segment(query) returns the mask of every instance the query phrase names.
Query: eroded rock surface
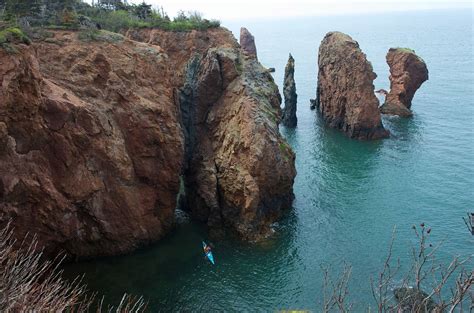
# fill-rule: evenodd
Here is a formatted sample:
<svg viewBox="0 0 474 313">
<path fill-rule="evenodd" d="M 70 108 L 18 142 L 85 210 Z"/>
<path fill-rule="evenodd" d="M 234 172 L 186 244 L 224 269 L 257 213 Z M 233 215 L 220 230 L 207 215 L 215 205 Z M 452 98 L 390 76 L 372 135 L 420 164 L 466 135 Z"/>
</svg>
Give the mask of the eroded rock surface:
<svg viewBox="0 0 474 313">
<path fill-rule="evenodd" d="M 184 153 L 184 138 L 180 127 L 179 112 L 173 105 L 173 93 L 167 86 L 167 69 L 163 54 L 149 46 L 150 56 L 137 52 L 143 46 L 127 41 L 114 44 L 103 42 L 88 43 L 77 41 L 77 33 L 57 32 L 54 38 L 63 45 L 40 42 L 31 47 L 19 47 L 19 54 L 7 54 L 0 50 L 0 123 L 2 127 L 2 145 L 0 149 L 0 218 L 3 223 L 11 218 L 19 239 L 26 233 L 37 234 L 40 243 L 50 252 L 65 250 L 71 255 L 84 257 L 123 253 L 159 238 L 172 228 L 177 194 L 179 187 L 179 175 Z"/>
<path fill-rule="evenodd" d="M 296 127 L 297 123 L 297 118 L 296 114 L 297 108 L 297 101 L 296 86 L 294 78 L 294 73 L 295 61 L 291 54 L 290 54 L 285 70 L 284 83 L 283 88 L 285 107 L 284 105 L 282 124 L 288 127 L 292 128 Z"/>
<path fill-rule="evenodd" d="M 184 175 L 190 210 L 211 226 L 230 229 L 245 239 L 257 239 L 269 232 L 269 226 L 291 205 L 293 180 L 295 175 L 294 154 L 278 133 L 280 97 L 271 77 L 256 60 L 244 60 L 238 45 L 229 32 L 223 29 L 182 33 L 144 30 L 127 34 L 132 40 L 115 36 L 98 41 L 78 40 L 79 33 L 58 31 L 46 42 L 35 42 L 32 47 L 18 46 L 19 54 L 11 55 L 0 50 L 0 222 L 4 223 L 11 219 L 19 239 L 26 233 L 35 234 L 48 253 L 64 250 L 71 256 L 86 257 L 124 253 L 160 238 L 172 229 L 181 175 Z"/>
<path fill-rule="evenodd" d="M 388 131 L 384 129 L 378 107 L 379 103 L 374 93 L 373 81 L 376 77 L 371 64 L 367 60 L 365 55 L 359 47 L 358 43 L 349 36 L 339 32 L 330 32 L 324 38 L 320 46 L 318 62 L 319 69 L 318 78 L 316 105 L 323 118 L 329 126 L 341 130 L 351 138 L 362 139 L 377 139 L 389 136 Z"/>
<path fill-rule="evenodd" d="M 385 114 L 396 115 L 407 117 L 412 115 L 411 108 L 413 98 L 415 93 L 426 80 L 428 80 L 428 70 L 425 62 L 410 49 L 404 48 L 391 48 L 387 54 L 386 59 L 390 69 L 390 91 L 386 97 L 385 102 L 381 108 L 381 112 Z"/>
<path fill-rule="evenodd" d="M 254 36 L 244 27 L 243 26 L 240 30 L 240 43 L 242 50 L 243 54 L 247 56 L 257 58 L 257 53 Z"/>
<path fill-rule="evenodd" d="M 207 223 L 215 233 L 228 228 L 242 238 L 250 240 L 258 239 L 270 233 L 269 225 L 280 217 L 284 209 L 290 207 L 293 197 L 292 186 L 295 175 L 294 160 L 295 156 L 287 143 L 282 140 L 278 130 L 278 124 L 281 119 L 281 98 L 271 75 L 255 58 L 249 57 L 243 46 L 239 49 L 230 32 L 221 31 L 219 35 L 208 36 L 214 40 L 227 44 L 212 45 L 216 47 L 208 49 L 194 42 L 202 39 L 190 39 L 196 35 L 188 34 L 189 38 L 180 40 L 198 48 L 192 53 L 186 48 L 179 50 L 187 51 L 188 55 L 181 57 L 175 65 L 178 73 L 184 73 L 182 82 L 177 84 L 177 97 L 181 110 L 186 142 L 186 157 L 184 175 L 187 207 L 193 216 Z M 168 52 L 171 41 L 167 40 L 167 32 L 153 36 L 155 42 Z M 150 34 L 146 31 L 129 34 L 138 40 L 146 41 Z"/>
</svg>

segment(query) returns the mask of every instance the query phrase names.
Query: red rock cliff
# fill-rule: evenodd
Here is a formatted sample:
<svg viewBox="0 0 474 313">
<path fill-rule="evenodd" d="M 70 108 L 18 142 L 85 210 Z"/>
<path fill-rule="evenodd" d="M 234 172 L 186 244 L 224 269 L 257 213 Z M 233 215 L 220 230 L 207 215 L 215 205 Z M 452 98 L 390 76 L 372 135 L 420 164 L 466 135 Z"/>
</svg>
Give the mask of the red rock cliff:
<svg viewBox="0 0 474 313">
<path fill-rule="evenodd" d="M 35 43 L 30 47 L 18 46 L 19 54 L 10 55 L 0 50 L 0 218 L 3 223 L 11 218 L 19 238 L 27 232 L 36 234 L 49 253 L 64 249 L 72 256 L 85 257 L 123 253 L 160 238 L 172 228 L 179 187 L 179 176 L 184 173 L 189 201 L 197 205 L 191 208 L 211 226 L 215 224 L 233 230 L 245 239 L 257 238 L 268 231 L 268 225 L 280 216 L 283 209 L 290 206 L 294 174 L 294 155 L 278 134 L 279 110 L 279 96 L 270 76 L 260 72 L 261 65 L 244 58 L 230 33 L 222 29 L 184 33 L 171 33 L 147 30 L 128 36 L 143 42 L 106 34 L 92 40 L 79 40 L 80 32 L 55 32 L 53 38 Z"/>
<path fill-rule="evenodd" d="M 293 198 L 292 187 L 295 174 L 294 161 L 295 156 L 289 147 L 282 139 L 277 128 L 281 118 L 281 98 L 270 74 L 258 62 L 253 55 L 248 55 L 237 43 L 229 31 L 218 30 L 204 36 L 202 32 L 188 32 L 180 39 L 179 56 L 175 65 L 179 78 L 174 79 L 177 83 L 177 99 L 181 108 L 183 124 L 186 140 L 186 157 L 184 174 L 187 198 L 187 206 L 194 216 L 206 222 L 214 230 L 231 229 L 241 237 L 251 240 L 257 239 L 269 233 L 269 225 L 281 215 L 283 209 L 290 207 Z M 128 36 L 137 40 L 158 44 L 166 51 L 174 49 L 175 43 L 165 31 L 146 31 L 129 32 Z"/>
</svg>

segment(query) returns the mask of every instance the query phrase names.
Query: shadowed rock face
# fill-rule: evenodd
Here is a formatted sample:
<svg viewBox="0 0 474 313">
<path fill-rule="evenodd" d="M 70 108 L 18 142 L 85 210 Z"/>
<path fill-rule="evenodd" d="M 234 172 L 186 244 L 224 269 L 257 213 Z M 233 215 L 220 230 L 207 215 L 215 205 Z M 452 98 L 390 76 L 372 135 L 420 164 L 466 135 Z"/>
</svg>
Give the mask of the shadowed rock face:
<svg viewBox="0 0 474 313">
<path fill-rule="evenodd" d="M 150 46 L 149 57 L 136 52 L 142 46 L 127 42 L 118 44 L 96 43 L 87 44 L 77 41 L 75 33 L 57 32 L 54 39 L 63 45 L 39 43 L 32 47 L 18 46 L 19 53 L 12 55 L 0 51 L 0 122 L 2 133 L 0 160 L 0 221 L 4 223 L 11 219 L 18 239 L 28 233 L 37 235 L 40 245 L 44 245 L 48 254 L 64 250 L 71 256 L 85 257 L 123 253 L 160 238 L 173 227 L 176 196 L 179 189 L 179 172 L 182 166 L 184 141 L 176 108 L 168 104 L 173 103 L 172 89 L 167 88 L 167 70 L 162 53 Z"/>
<path fill-rule="evenodd" d="M 18 46 L 19 53 L 13 55 L 0 51 L 0 224 L 11 219 L 18 239 L 28 233 L 36 235 L 48 254 L 63 250 L 71 256 L 87 257 L 125 253 L 160 238 L 172 229 L 180 182 L 180 174 L 184 176 L 189 206 L 192 212 L 211 226 L 230 229 L 244 239 L 257 239 L 269 232 L 269 227 L 292 202 L 292 186 L 295 173 L 293 153 L 278 132 L 280 97 L 272 78 L 256 60 L 243 60 L 238 44 L 229 32 L 222 28 L 207 31 L 180 33 L 146 30 L 127 34 L 133 41 L 125 38 L 111 42 L 83 42 L 78 39 L 78 33 L 57 31 L 49 42 L 36 42 L 32 47 Z"/>
<path fill-rule="evenodd" d="M 381 112 L 385 114 L 396 115 L 407 117 L 412 115 L 411 109 L 412 101 L 415 93 L 418 89 L 428 78 L 428 70 L 424 61 L 416 55 L 414 51 L 406 48 L 391 48 L 387 54 L 386 59 L 390 69 L 390 82 L 391 84 L 390 91 L 386 97 L 384 105 L 381 108 Z"/>
<path fill-rule="evenodd" d="M 287 64 L 285 68 L 284 85 L 283 89 L 285 105 L 283 112 L 282 124 L 288 127 L 294 128 L 297 124 L 297 119 L 296 115 L 297 107 L 297 100 L 296 87 L 294 77 L 294 72 L 295 60 L 290 53 Z"/>
<path fill-rule="evenodd" d="M 360 49 L 358 43 L 349 36 L 339 32 L 330 32 L 325 37 L 320 45 L 318 63 L 319 68 L 316 105 L 327 124 L 331 127 L 342 130 L 348 137 L 359 139 L 375 139 L 389 137 L 389 132 L 383 127 L 378 106 L 379 103 L 374 93 L 373 81 L 376 77 L 371 65 L 367 60 L 365 55 Z"/>
<path fill-rule="evenodd" d="M 295 175 L 294 154 L 278 132 L 278 124 L 281 119 L 281 97 L 271 75 L 255 58 L 249 57 L 233 38 L 229 31 L 221 30 L 202 36 L 202 32 L 191 32 L 180 39 L 181 46 L 177 49 L 173 33 L 144 30 L 127 34 L 133 39 L 160 45 L 165 51 L 173 51 L 179 55 L 169 59 L 176 71 L 176 98 L 181 110 L 186 146 L 185 161 L 183 173 L 186 197 L 183 201 L 193 216 L 207 223 L 215 235 L 226 229 L 247 240 L 256 240 L 270 233 L 269 225 L 279 218 L 285 208 L 289 208 L 293 197 L 292 186 Z"/>
<path fill-rule="evenodd" d="M 254 36 L 244 27 L 243 26 L 240 30 L 240 43 L 243 54 L 247 56 L 257 58 L 257 53 Z"/>
</svg>

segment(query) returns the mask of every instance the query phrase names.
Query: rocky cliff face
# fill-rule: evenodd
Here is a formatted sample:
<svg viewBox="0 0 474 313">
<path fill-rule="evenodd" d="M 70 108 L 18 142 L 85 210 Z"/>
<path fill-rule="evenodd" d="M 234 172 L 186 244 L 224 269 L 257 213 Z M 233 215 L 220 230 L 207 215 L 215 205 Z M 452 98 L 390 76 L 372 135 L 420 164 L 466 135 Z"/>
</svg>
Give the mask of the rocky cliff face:
<svg viewBox="0 0 474 313">
<path fill-rule="evenodd" d="M 270 232 L 269 224 L 280 216 L 283 209 L 289 207 L 293 198 L 292 187 L 295 174 L 294 161 L 295 156 L 289 147 L 282 139 L 278 131 L 278 124 L 281 118 L 281 99 L 277 87 L 268 71 L 258 63 L 255 56 L 236 43 L 230 32 L 222 31 L 205 38 L 194 38 L 201 33 L 188 33 L 188 39 L 181 38 L 181 42 L 188 43 L 188 47 L 182 47 L 179 51 L 187 51 L 188 55 L 179 59 L 175 66 L 184 76 L 177 80 L 177 97 L 181 110 L 186 142 L 186 157 L 184 173 L 187 209 L 197 218 L 207 223 L 216 234 L 225 229 L 230 229 L 240 237 L 250 240 L 254 240 L 266 235 Z M 174 45 L 173 41 L 167 39 L 168 33 L 151 34 L 147 31 L 128 33 L 132 39 L 156 43 L 168 51 L 170 45 Z M 210 50 L 202 43 L 210 40 L 218 41 Z"/>
<path fill-rule="evenodd" d="M 243 26 L 240 30 L 240 43 L 243 54 L 247 56 L 257 58 L 257 53 L 254 36 L 244 27 Z"/>
<path fill-rule="evenodd" d="M 284 83 L 283 91 L 284 95 L 285 105 L 283 112 L 282 124 L 288 127 L 294 128 L 297 124 L 297 119 L 296 115 L 297 107 L 297 100 L 296 87 L 294 77 L 294 72 L 295 60 L 290 53 L 287 64 L 285 68 Z"/>
<path fill-rule="evenodd" d="M 70 256 L 85 257 L 123 253 L 160 238 L 173 227 L 180 175 L 184 175 L 188 200 L 192 212 L 210 225 L 233 230 L 245 239 L 255 239 L 269 231 L 268 225 L 280 216 L 283 209 L 289 207 L 292 199 L 292 185 L 295 174 L 293 153 L 278 133 L 279 99 L 277 90 L 271 78 L 256 61 L 246 60 L 229 32 L 222 29 L 184 33 L 171 33 L 149 30 L 128 33 L 131 40 L 116 35 L 77 39 L 82 35 L 74 32 L 55 32 L 47 41 L 35 42 L 32 47 L 19 46 L 19 54 L 11 55 L 0 50 L 0 222 L 11 219 L 19 237 L 27 232 L 36 234 L 48 252 L 67 251 Z"/>
<path fill-rule="evenodd" d="M 383 127 L 378 107 L 379 103 L 374 93 L 373 81 L 376 77 L 371 65 L 367 60 L 365 55 L 359 47 L 358 43 L 349 36 L 339 32 L 330 32 L 324 38 L 320 46 L 318 62 L 319 67 L 316 104 L 322 116 L 329 126 L 341 130 L 351 138 L 362 139 L 375 139 L 388 137 L 389 133 Z"/>
<path fill-rule="evenodd" d="M 19 54 L 6 54 L 0 50 L 0 123 L 2 130 L 2 145 L 0 149 L 0 209 L 2 222 L 11 219 L 19 237 L 27 232 L 37 234 L 40 241 L 51 253 L 63 248 L 72 255 L 87 256 L 122 253 L 159 238 L 171 228 L 179 185 L 178 174 L 182 165 L 184 140 L 179 124 L 179 112 L 173 105 L 173 93 L 167 86 L 165 55 L 156 49 L 125 41 L 115 44 L 105 43 L 86 43 L 78 41 L 75 33 L 58 32 L 50 41 L 55 43 L 38 43 L 31 47 L 18 47 Z M 140 53 L 139 49 L 150 49 L 150 55 Z"/>
<path fill-rule="evenodd" d="M 386 59 L 390 69 L 390 82 L 391 84 L 390 91 L 386 97 L 384 105 L 381 108 L 381 112 L 385 114 L 396 115 L 407 117 L 412 115 L 411 109 L 412 101 L 415 93 L 418 89 L 428 78 L 428 70 L 426 64 L 421 58 L 417 56 L 413 50 L 405 48 L 391 48 L 387 54 Z"/>
</svg>

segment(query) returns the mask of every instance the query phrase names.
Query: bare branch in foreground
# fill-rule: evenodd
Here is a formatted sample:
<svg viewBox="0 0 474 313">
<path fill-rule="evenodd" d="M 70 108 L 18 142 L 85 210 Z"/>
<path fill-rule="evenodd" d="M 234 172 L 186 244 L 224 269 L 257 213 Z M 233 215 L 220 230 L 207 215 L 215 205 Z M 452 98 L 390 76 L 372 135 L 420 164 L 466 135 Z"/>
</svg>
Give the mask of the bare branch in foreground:
<svg viewBox="0 0 474 313">
<path fill-rule="evenodd" d="M 59 267 L 64 258 L 57 258 L 51 261 L 42 261 L 42 252 L 37 252 L 37 241 L 34 236 L 27 245 L 27 238 L 21 243 L 19 248 L 15 247 L 16 242 L 13 238 L 13 231 L 9 224 L 4 228 L 0 230 L 0 312 L 83 312 L 91 310 L 95 295 L 87 295 L 86 287 L 79 277 L 70 282 L 62 277 L 62 272 Z M 134 298 L 125 294 L 117 308 L 108 307 L 106 311 L 111 312 L 135 313 L 144 312 L 146 304 L 142 298 Z M 96 312 L 103 312 L 102 305 L 103 301 L 99 302 Z"/>
<path fill-rule="evenodd" d="M 336 280 L 332 280 L 330 276 L 328 267 L 322 267 L 324 277 L 323 282 L 323 308 L 322 312 L 327 313 L 334 309 L 338 309 L 336 311 L 345 313 L 351 311 L 353 304 L 346 301 L 348 301 L 347 297 L 349 293 L 348 286 L 352 272 L 352 266 L 344 263 L 343 269 Z"/>
</svg>

